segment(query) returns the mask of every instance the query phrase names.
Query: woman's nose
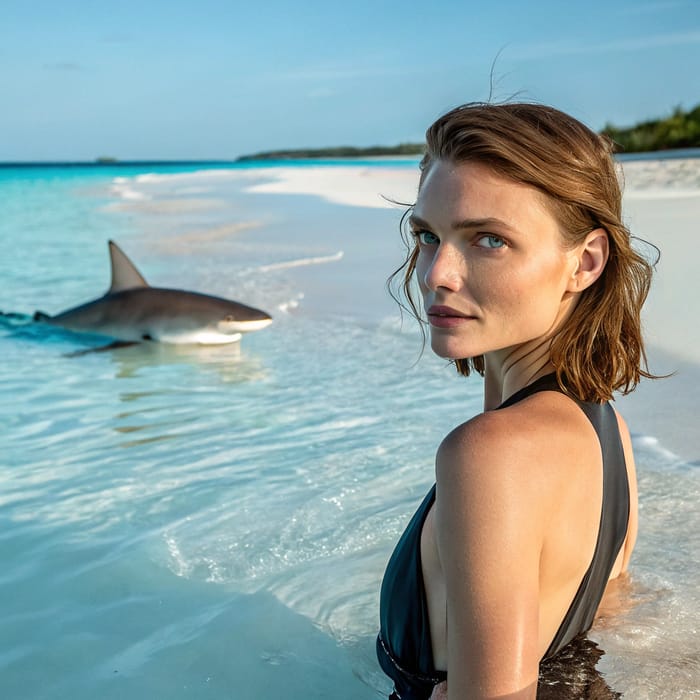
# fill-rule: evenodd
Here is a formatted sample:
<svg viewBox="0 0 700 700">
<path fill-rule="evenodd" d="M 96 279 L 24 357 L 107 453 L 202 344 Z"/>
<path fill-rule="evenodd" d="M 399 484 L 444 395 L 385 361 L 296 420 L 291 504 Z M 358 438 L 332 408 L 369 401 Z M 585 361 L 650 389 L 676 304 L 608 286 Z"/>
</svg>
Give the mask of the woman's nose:
<svg viewBox="0 0 700 700">
<path fill-rule="evenodd" d="M 435 292 L 440 288 L 456 291 L 461 288 L 463 280 L 463 258 L 453 246 L 441 243 L 435 250 L 433 257 L 425 271 L 423 279 L 425 286 Z"/>
</svg>

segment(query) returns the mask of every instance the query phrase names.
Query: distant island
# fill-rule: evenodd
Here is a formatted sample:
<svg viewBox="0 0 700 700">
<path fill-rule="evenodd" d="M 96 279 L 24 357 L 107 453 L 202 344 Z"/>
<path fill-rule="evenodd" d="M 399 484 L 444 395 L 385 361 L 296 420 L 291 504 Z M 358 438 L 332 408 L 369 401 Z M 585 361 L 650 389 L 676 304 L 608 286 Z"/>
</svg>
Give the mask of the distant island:
<svg viewBox="0 0 700 700">
<path fill-rule="evenodd" d="M 679 107 L 675 108 L 669 117 L 645 121 L 630 127 L 617 127 L 607 123 L 601 133 L 611 138 L 616 146 L 616 152 L 628 153 L 700 147 L 700 104 L 688 112 Z"/>
<path fill-rule="evenodd" d="M 397 156 L 418 156 L 423 154 L 425 148 L 424 144 L 408 143 L 403 143 L 395 146 L 383 146 L 359 147 L 346 146 L 311 149 L 296 149 L 269 151 L 237 157 L 236 162 L 263 160 L 308 159 L 319 158 L 351 158 Z"/>
<path fill-rule="evenodd" d="M 615 142 L 615 152 L 622 153 L 649 152 L 653 151 L 700 147 L 700 104 L 688 112 L 677 106 L 669 117 L 645 121 L 629 127 L 619 127 L 607 123 L 600 133 L 609 137 Z M 425 145 L 421 143 L 404 143 L 394 146 L 353 147 L 348 146 L 321 148 L 290 149 L 261 152 L 238 157 L 235 162 L 270 160 L 329 158 L 351 158 L 397 156 L 420 156 L 424 153 Z"/>
</svg>

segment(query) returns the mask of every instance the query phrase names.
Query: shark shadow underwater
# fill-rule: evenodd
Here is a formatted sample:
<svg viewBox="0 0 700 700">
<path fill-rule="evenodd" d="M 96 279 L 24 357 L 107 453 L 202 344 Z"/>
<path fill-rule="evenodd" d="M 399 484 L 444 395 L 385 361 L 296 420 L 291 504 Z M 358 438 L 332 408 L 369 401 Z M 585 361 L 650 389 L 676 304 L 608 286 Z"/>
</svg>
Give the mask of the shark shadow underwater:
<svg viewBox="0 0 700 700">
<path fill-rule="evenodd" d="M 151 287 L 128 257 L 113 241 L 109 241 L 111 268 L 111 286 L 104 296 L 52 316 L 39 311 L 34 314 L 35 321 L 73 331 L 107 336 L 123 344 L 151 341 L 175 344 L 195 344 L 210 345 L 232 343 L 240 340 L 242 334 L 266 328 L 273 320 L 266 312 L 234 301 L 195 292 L 165 288 Z"/>
</svg>

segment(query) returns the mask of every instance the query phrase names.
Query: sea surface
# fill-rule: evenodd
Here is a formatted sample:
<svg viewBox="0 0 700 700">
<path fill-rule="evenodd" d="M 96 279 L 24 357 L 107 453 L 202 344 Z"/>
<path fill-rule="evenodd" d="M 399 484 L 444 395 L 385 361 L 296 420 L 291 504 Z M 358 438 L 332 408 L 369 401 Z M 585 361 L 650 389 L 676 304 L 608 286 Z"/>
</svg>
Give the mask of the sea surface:
<svg viewBox="0 0 700 700">
<path fill-rule="evenodd" d="M 145 699 L 381 698 L 390 691 L 374 657 L 380 579 L 392 547 L 432 481 L 434 451 L 446 432 L 481 409 L 482 389 L 478 378 L 460 379 L 448 364 L 421 351 L 421 338 L 410 318 L 402 319 L 383 284 L 403 258 L 398 233 L 399 210 L 337 206 L 313 197 L 248 193 L 248 186 L 265 180 L 265 169 L 220 164 L 136 165 L 0 167 L 0 311 L 0 454 L 0 698 Z M 700 640 L 698 634 L 700 542 L 700 466 L 673 455 L 659 434 L 638 434 L 632 424 L 641 498 L 640 535 L 622 605 L 599 621 L 590 636 L 605 653 L 597 666 L 609 687 L 630 700 L 691 698 L 700 695 Z M 30 322 L 35 309 L 53 313 L 101 295 L 109 285 L 108 239 L 116 240 L 153 285 L 184 288 L 228 297 L 269 311 L 275 323 L 229 347 L 173 347 L 152 343 L 104 351 L 105 339 L 60 331 Z M 366 162 L 366 167 L 397 167 L 395 160 Z"/>
</svg>

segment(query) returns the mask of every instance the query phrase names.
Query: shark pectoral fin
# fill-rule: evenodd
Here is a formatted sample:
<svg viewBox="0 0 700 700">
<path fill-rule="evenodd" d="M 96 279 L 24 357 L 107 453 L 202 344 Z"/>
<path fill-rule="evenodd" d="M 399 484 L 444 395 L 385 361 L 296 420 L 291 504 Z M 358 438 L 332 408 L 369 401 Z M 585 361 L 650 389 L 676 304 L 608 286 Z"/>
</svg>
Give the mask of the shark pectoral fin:
<svg viewBox="0 0 700 700">
<path fill-rule="evenodd" d="M 111 268 L 111 285 L 109 289 L 108 294 L 114 293 L 128 289 L 149 287 L 149 285 L 133 263 L 119 247 L 117 244 L 110 240 L 108 243 L 110 256 Z"/>
<path fill-rule="evenodd" d="M 102 352 L 128 347 L 139 344 L 138 341 L 116 341 L 107 345 L 93 348 L 89 348 L 80 350 L 65 354 L 64 357 L 68 357 L 70 358 L 83 356 L 89 354 Z"/>
</svg>

